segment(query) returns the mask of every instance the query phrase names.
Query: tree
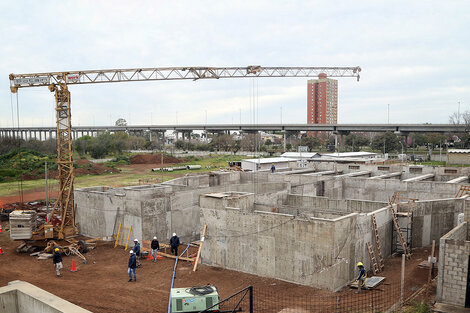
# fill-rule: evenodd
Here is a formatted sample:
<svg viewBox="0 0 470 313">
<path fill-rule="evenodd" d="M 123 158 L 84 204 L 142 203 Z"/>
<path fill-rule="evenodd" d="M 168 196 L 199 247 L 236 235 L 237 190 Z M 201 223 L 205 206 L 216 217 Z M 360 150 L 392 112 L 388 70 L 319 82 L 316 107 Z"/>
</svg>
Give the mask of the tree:
<svg viewBox="0 0 470 313">
<path fill-rule="evenodd" d="M 345 142 L 346 146 L 350 146 L 351 147 L 353 151 L 359 151 L 361 146 L 365 146 L 369 145 L 369 139 L 363 136 L 358 135 L 354 134 L 351 133 L 345 137 Z"/>
<path fill-rule="evenodd" d="M 80 156 L 83 156 L 87 154 L 88 153 L 92 143 L 93 139 L 91 136 L 85 135 L 75 140 L 73 145 L 74 149 L 78 152 Z"/>
<path fill-rule="evenodd" d="M 376 150 L 384 151 L 386 153 L 393 152 L 397 151 L 400 146 L 401 149 L 400 140 L 393 132 L 385 132 L 385 133 L 375 136 L 372 142 L 372 148 Z"/>
<path fill-rule="evenodd" d="M 98 137 L 92 139 L 91 144 L 89 150 L 92 157 L 96 159 L 102 158 L 108 154 L 111 153 L 112 149 L 112 138 L 110 133 L 109 132 L 105 132 L 105 133 L 98 135 Z"/>
<path fill-rule="evenodd" d="M 120 118 L 116 120 L 115 125 L 116 126 L 127 126 L 127 122 L 124 118 Z"/>
<path fill-rule="evenodd" d="M 464 112 L 459 114 L 458 112 L 454 112 L 449 118 L 449 122 L 454 125 L 459 126 L 464 125 L 465 127 L 464 131 L 463 133 L 459 132 L 457 132 L 458 136 L 461 140 L 458 145 L 459 148 L 466 148 L 470 147 L 470 111 L 466 111 Z"/>
<path fill-rule="evenodd" d="M 321 144 L 320 138 L 312 137 L 305 136 L 301 138 L 300 145 L 303 146 L 308 146 L 309 150 L 311 151 L 315 148 L 320 146 Z"/>
<path fill-rule="evenodd" d="M 240 143 L 243 151 L 255 151 L 255 150 L 261 139 L 261 137 L 259 134 L 247 133 L 249 134 L 244 134 L 242 138 Z"/>
<path fill-rule="evenodd" d="M 181 140 L 177 140 L 175 143 L 175 148 L 180 149 L 184 149 L 184 142 Z"/>
</svg>

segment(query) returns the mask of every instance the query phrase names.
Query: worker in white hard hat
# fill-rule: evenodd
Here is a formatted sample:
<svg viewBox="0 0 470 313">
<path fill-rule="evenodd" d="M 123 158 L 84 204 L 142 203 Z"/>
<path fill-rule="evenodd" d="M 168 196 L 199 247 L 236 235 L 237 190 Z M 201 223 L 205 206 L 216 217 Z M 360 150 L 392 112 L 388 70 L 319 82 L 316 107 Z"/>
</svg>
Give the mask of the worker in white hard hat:
<svg viewBox="0 0 470 313">
<path fill-rule="evenodd" d="M 364 268 L 364 266 L 362 262 L 358 262 L 357 265 L 357 266 L 359 270 L 359 274 L 357 278 L 358 288 L 359 289 L 355 292 L 357 293 L 360 293 L 362 288 L 365 288 L 366 290 L 365 282 L 366 284 L 366 272 Z"/>
<path fill-rule="evenodd" d="M 133 249 L 132 249 L 135 254 L 137 258 L 139 258 L 141 253 L 140 250 L 141 250 L 140 248 L 140 244 L 138 240 L 139 239 L 134 239 L 134 245 Z"/>
<path fill-rule="evenodd" d="M 180 243 L 179 237 L 175 234 L 177 233 L 173 233 L 173 235 L 170 239 L 171 254 L 172 253 L 174 253 L 175 256 L 178 256 L 178 247 Z"/>
<path fill-rule="evenodd" d="M 63 267 L 62 263 L 62 259 L 61 254 L 59 248 L 55 248 L 54 250 L 53 259 L 53 263 L 55 267 L 56 271 L 57 277 L 61 277 L 61 273 L 60 272 Z"/>
<path fill-rule="evenodd" d="M 151 244 L 152 255 L 153 257 L 153 262 L 156 262 L 157 260 L 157 252 L 160 248 L 159 245 L 159 241 L 158 241 L 156 236 L 154 236 L 152 241 Z"/>
<path fill-rule="evenodd" d="M 133 281 L 132 280 L 132 272 L 134 276 L 134 281 L 136 281 L 136 270 L 137 264 L 136 259 L 136 255 L 135 255 L 133 250 L 130 250 L 130 255 L 128 263 L 128 268 L 129 282 Z"/>
</svg>

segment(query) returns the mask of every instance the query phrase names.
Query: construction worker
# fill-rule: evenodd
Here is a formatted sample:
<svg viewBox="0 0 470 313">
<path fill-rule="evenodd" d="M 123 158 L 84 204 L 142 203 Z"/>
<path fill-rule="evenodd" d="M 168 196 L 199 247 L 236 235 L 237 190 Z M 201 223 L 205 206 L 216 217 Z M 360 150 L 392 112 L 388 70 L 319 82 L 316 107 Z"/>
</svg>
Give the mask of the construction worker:
<svg viewBox="0 0 470 313">
<path fill-rule="evenodd" d="M 357 293 L 360 293 L 362 288 L 364 287 L 366 289 L 365 285 L 366 279 L 366 272 L 365 270 L 362 262 L 358 262 L 357 265 L 357 266 L 359 270 L 359 274 L 357 278 L 358 288 L 359 289 L 355 292 Z"/>
<path fill-rule="evenodd" d="M 157 258 L 157 251 L 158 251 L 160 247 L 159 246 L 159 241 L 158 241 L 156 236 L 154 236 L 152 241 L 151 244 L 152 254 L 153 258 L 153 262 L 156 262 Z"/>
<path fill-rule="evenodd" d="M 140 257 L 140 244 L 138 240 L 139 239 L 134 239 L 134 246 L 132 250 L 133 250 L 136 256 L 136 257 Z"/>
<path fill-rule="evenodd" d="M 61 277 L 61 275 L 60 271 L 63 267 L 62 262 L 62 258 L 60 253 L 59 248 L 55 248 L 54 250 L 53 259 L 53 263 L 55 267 L 57 275 L 57 277 Z"/>
<path fill-rule="evenodd" d="M 134 276 L 134 281 L 136 281 L 136 270 L 137 264 L 136 259 L 136 255 L 135 255 L 133 250 L 130 250 L 130 255 L 128 263 L 128 269 L 129 281 L 127 282 L 131 282 L 132 280 L 132 272 Z"/>
<path fill-rule="evenodd" d="M 170 240 L 171 253 L 174 253 L 175 256 L 178 256 L 178 247 L 180 243 L 179 238 L 176 234 L 177 233 L 173 233 L 173 235 Z"/>
</svg>

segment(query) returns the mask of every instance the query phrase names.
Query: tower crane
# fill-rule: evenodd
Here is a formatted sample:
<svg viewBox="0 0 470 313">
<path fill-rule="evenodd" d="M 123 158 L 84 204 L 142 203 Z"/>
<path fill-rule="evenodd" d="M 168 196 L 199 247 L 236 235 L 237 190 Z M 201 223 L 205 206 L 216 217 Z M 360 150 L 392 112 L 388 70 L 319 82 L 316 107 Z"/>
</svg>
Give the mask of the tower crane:
<svg viewBox="0 0 470 313">
<path fill-rule="evenodd" d="M 329 77 L 354 77 L 359 81 L 361 69 L 359 66 L 353 67 L 264 67 L 257 65 L 242 67 L 181 67 L 147 68 L 93 70 L 54 72 L 23 74 L 9 74 L 11 93 L 17 93 L 19 88 L 38 87 L 48 87 L 50 91 L 54 93 L 56 106 L 57 148 L 57 155 L 59 191 L 58 197 L 54 205 L 49 220 L 34 233 L 30 241 L 48 241 L 46 239 L 66 239 L 78 233 L 75 220 L 73 186 L 74 182 L 74 170 L 72 157 L 71 122 L 71 94 L 68 87 L 74 85 L 142 81 L 177 80 L 187 80 L 260 77 L 316 77 L 320 74 L 325 74 Z"/>
</svg>

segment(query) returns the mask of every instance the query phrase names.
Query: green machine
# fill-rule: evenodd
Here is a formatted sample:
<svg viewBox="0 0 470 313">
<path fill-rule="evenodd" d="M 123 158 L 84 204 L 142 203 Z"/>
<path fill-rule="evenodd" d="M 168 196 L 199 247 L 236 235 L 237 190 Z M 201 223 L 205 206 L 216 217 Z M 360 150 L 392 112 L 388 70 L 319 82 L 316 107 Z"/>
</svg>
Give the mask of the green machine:
<svg viewBox="0 0 470 313">
<path fill-rule="evenodd" d="M 217 289 L 215 286 L 194 286 L 196 287 L 184 288 L 171 288 L 171 313 L 182 313 L 199 312 L 208 308 L 212 307 L 208 312 L 215 312 L 219 310 L 219 306 L 218 305 L 211 307 L 215 304 L 219 302 L 219 297 Z"/>
</svg>

